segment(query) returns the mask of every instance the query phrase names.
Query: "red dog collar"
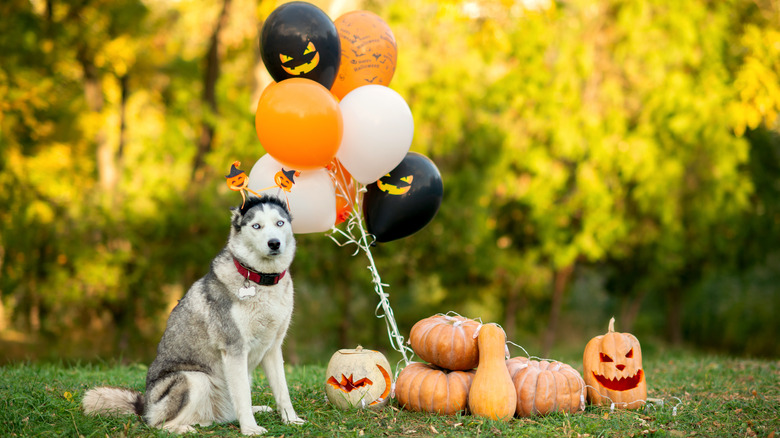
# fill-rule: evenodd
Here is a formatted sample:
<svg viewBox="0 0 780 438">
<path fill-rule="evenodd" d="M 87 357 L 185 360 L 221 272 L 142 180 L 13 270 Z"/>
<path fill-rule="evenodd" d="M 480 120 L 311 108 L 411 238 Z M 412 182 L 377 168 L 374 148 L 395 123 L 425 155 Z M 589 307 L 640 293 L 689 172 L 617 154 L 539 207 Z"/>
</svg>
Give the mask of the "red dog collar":
<svg viewBox="0 0 780 438">
<path fill-rule="evenodd" d="M 267 286 L 276 285 L 283 278 L 286 273 L 286 270 L 277 274 L 270 274 L 257 272 L 248 268 L 243 265 L 234 257 L 234 263 L 239 274 L 243 277 L 260 285 Z"/>
</svg>

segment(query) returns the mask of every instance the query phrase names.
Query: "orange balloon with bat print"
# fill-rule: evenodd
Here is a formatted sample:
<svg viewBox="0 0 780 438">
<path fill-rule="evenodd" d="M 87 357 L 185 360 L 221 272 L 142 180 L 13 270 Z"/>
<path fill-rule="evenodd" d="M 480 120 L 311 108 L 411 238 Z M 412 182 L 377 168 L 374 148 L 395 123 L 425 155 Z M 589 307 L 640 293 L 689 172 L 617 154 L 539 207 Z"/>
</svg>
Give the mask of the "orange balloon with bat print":
<svg viewBox="0 0 780 438">
<path fill-rule="evenodd" d="M 389 26 L 377 15 L 368 11 L 353 11 L 339 17 L 334 23 L 338 32 L 341 44 L 341 61 L 336 78 L 331 88 L 331 92 L 340 99 L 353 90 L 361 86 L 371 84 L 388 86 L 395 72 L 397 53 L 397 46 L 395 38 Z"/>
</svg>

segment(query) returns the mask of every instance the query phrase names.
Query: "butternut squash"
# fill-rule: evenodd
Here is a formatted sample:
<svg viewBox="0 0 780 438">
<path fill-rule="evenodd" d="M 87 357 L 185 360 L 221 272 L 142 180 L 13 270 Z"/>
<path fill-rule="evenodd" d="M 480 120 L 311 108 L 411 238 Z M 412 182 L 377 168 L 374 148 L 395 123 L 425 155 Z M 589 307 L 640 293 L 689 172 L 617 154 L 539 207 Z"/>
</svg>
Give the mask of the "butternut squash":
<svg viewBox="0 0 780 438">
<path fill-rule="evenodd" d="M 468 403 L 470 410 L 473 415 L 499 420 L 507 421 L 513 418 L 516 410 L 517 394 L 505 362 L 505 352 L 506 336 L 502 328 L 494 324 L 485 324 L 480 329 L 478 335 L 479 365 L 473 379 L 468 398 Z"/>
</svg>

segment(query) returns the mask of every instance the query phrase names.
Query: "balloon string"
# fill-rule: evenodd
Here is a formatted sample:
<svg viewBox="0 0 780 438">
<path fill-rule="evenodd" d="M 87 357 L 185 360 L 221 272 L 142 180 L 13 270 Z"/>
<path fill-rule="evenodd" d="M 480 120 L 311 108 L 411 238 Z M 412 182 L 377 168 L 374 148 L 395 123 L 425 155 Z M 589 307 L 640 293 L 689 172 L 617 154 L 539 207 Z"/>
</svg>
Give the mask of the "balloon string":
<svg viewBox="0 0 780 438">
<path fill-rule="evenodd" d="M 360 192 L 357 189 L 354 197 L 349 196 L 348 189 L 348 182 L 344 173 L 335 171 L 335 164 L 333 164 L 326 168 L 331 179 L 336 189 L 336 196 L 344 199 L 350 211 L 355 210 L 355 206 L 352 201 L 353 197 L 356 200 Z"/>
<path fill-rule="evenodd" d="M 362 184 L 356 184 L 356 192 L 355 201 L 352 206 L 352 210 L 344 231 L 334 226 L 328 235 L 338 246 L 346 246 L 350 244 L 355 244 L 357 248 L 352 255 L 356 255 L 362 250 L 365 254 L 369 263 L 368 268 L 371 274 L 375 292 L 379 298 L 379 303 L 375 309 L 375 317 L 385 320 L 389 340 L 392 348 L 401 354 L 405 365 L 409 364 L 413 355 L 413 350 L 404 344 L 404 337 L 400 334 L 389 299 L 389 295 L 384 289 L 388 284 L 382 282 L 372 254 L 370 248 L 375 243 L 375 236 L 367 232 L 359 212 L 359 195 L 366 190 Z M 397 365 L 395 373 L 396 379 L 401 369 Z M 337 183 L 338 189 L 344 192 L 344 188 Z M 337 235 L 345 239 L 342 243 L 337 237 Z"/>
</svg>

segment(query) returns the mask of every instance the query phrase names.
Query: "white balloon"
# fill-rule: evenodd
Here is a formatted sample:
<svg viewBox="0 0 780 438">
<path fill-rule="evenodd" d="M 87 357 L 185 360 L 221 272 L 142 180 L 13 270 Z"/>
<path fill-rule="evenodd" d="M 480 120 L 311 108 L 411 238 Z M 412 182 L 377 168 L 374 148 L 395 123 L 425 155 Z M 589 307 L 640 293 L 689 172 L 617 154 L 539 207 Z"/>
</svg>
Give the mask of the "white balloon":
<svg viewBox="0 0 780 438">
<path fill-rule="evenodd" d="M 276 196 L 288 203 L 291 211 L 293 232 L 298 234 L 322 232 L 329 230 L 333 227 L 336 219 L 336 208 L 335 187 L 326 169 L 322 168 L 318 169 L 300 171 L 299 175 L 292 176 L 293 183 L 288 192 L 278 186 L 276 180 L 277 173 L 294 170 L 285 168 L 269 154 L 265 154 L 255 164 L 249 174 L 247 187 L 261 195 L 271 195 Z"/>
<path fill-rule="evenodd" d="M 341 144 L 336 156 L 353 177 L 359 182 L 365 184 L 373 183 L 396 167 L 404 158 L 412 143 L 414 128 L 414 123 L 411 111 L 403 97 L 390 88 L 380 85 L 367 85 L 356 88 L 346 95 L 339 104 L 342 115 L 344 128 Z"/>
</svg>

